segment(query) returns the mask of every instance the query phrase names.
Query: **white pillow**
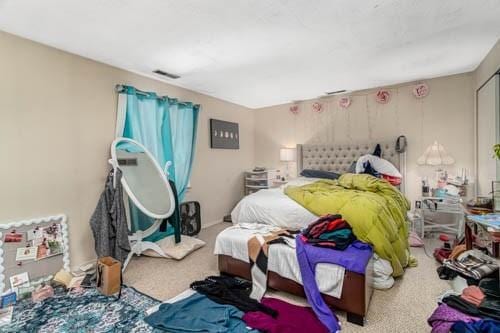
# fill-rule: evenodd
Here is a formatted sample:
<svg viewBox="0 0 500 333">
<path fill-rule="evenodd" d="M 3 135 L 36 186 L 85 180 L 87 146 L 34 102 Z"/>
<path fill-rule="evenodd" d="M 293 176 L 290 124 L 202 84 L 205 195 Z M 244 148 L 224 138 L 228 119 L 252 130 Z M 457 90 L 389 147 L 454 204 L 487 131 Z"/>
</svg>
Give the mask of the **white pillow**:
<svg viewBox="0 0 500 333">
<path fill-rule="evenodd" d="M 356 173 L 360 173 L 364 172 L 364 163 L 369 162 L 372 168 L 379 172 L 379 173 L 393 177 L 402 178 L 402 176 L 398 170 L 393 164 L 386 160 L 374 155 L 369 154 L 361 156 L 357 161 L 356 166 Z"/>
<path fill-rule="evenodd" d="M 168 258 L 172 258 L 178 260 L 182 259 L 189 254 L 202 247 L 207 243 L 199 239 L 192 237 L 181 235 L 181 242 L 175 245 L 175 239 L 173 235 L 160 240 L 156 242 L 164 251 Z M 163 257 L 155 251 L 151 250 L 148 250 L 141 253 L 147 256 L 156 257 Z"/>
<path fill-rule="evenodd" d="M 323 179 L 319 178 L 314 178 L 299 176 L 299 177 L 291 179 L 289 179 L 286 185 L 289 186 L 301 186 L 310 184 Z"/>
</svg>

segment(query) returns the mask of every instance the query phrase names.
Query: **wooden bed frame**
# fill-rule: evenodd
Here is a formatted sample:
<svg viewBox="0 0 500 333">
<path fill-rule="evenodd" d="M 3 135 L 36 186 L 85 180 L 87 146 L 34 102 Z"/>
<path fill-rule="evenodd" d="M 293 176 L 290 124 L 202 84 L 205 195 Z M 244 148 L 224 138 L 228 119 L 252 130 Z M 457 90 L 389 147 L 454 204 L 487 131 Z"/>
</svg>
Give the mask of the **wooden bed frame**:
<svg viewBox="0 0 500 333">
<path fill-rule="evenodd" d="M 328 295 L 322 294 L 326 303 L 333 308 L 347 312 L 347 321 L 363 326 L 371 297 L 372 293 L 373 260 L 370 260 L 366 269 L 366 275 L 347 271 L 345 273 L 341 297 L 340 299 Z M 218 258 L 219 271 L 223 274 L 240 277 L 251 281 L 250 264 L 226 255 L 219 255 Z M 292 280 L 282 277 L 274 271 L 268 271 L 268 287 L 279 291 L 283 291 L 298 296 L 305 297 L 304 289 L 302 285 Z"/>
<path fill-rule="evenodd" d="M 388 160 L 399 170 L 403 177 L 400 191 L 405 195 L 406 167 L 406 148 L 399 152 L 396 148 L 397 138 L 387 140 L 370 140 L 370 142 L 352 142 L 344 144 L 313 144 L 297 145 L 297 171 L 298 175 L 304 169 L 331 171 L 341 174 L 347 172 L 351 164 L 363 155 L 370 154 L 374 151 L 376 143 L 380 143 L 382 150 L 382 158 Z M 337 298 L 323 294 L 326 303 L 333 308 L 347 312 L 347 321 L 363 326 L 372 294 L 373 260 L 371 260 L 366 269 L 366 275 L 346 271 L 342 290 L 341 298 Z M 225 255 L 219 255 L 219 269 L 221 273 L 240 277 L 251 280 L 250 264 Z M 268 271 L 268 287 L 300 296 L 305 297 L 303 286 L 296 282 L 281 276 L 275 272 Z"/>
</svg>

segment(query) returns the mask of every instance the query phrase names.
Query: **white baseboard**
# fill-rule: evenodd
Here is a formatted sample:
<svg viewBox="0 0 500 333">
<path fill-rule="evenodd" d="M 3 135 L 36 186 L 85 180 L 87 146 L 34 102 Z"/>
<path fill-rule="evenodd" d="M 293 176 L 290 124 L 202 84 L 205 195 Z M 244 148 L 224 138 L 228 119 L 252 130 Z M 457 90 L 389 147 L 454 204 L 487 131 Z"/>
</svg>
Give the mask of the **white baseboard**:
<svg viewBox="0 0 500 333">
<path fill-rule="evenodd" d="M 202 223 L 201 229 L 204 229 L 212 226 L 216 224 L 221 223 L 224 221 L 222 220 L 217 220 L 215 221 L 214 221 L 206 223 Z"/>
</svg>

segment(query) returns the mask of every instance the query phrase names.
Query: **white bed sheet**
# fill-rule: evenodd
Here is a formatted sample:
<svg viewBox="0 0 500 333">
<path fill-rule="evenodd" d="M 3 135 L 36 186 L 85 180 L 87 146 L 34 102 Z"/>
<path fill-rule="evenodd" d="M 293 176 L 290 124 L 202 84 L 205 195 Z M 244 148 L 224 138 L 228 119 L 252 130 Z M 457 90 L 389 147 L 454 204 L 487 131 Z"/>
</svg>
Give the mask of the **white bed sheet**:
<svg viewBox="0 0 500 333">
<path fill-rule="evenodd" d="M 231 257 L 249 263 L 247 241 L 255 234 L 255 230 L 243 229 L 237 226 L 233 226 L 226 229 L 217 236 L 215 244 L 214 254 L 219 255 L 227 255 Z M 268 270 L 275 272 L 281 276 L 302 284 L 300 270 L 296 256 L 295 249 L 283 244 L 274 244 L 269 247 Z M 316 267 L 316 280 L 320 291 L 325 294 L 338 298 L 342 297 L 341 296 L 345 271 L 344 267 L 332 264 L 318 264 Z"/>
<path fill-rule="evenodd" d="M 320 180 L 316 178 L 310 178 L 300 177 L 293 180 L 289 181 L 287 185 L 277 188 L 261 190 L 245 197 L 238 203 L 231 213 L 232 220 L 234 224 L 245 223 L 262 223 L 288 229 L 299 229 L 305 227 L 318 218 L 302 206 L 284 194 L 284 188 L 290 185 L 299 186 L 308 184 Z"/>
</svg>

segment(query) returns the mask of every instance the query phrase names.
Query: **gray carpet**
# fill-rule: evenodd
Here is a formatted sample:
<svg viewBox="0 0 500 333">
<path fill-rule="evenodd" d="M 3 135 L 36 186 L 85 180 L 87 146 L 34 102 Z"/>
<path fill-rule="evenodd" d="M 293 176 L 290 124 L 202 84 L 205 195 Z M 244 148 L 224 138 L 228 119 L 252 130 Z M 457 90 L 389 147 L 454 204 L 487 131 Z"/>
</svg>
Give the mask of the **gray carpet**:
<svg viewBox="0 0 500 333">
<path fill-rule="evenodd" d="M 399 332 L 430 332 L 426 320 L 436 306 L 436 298 L 443 292 L 449 288 L 448 283 L 439 279 L 435 271 L 437 266 L 434 260 L 426 256 L 423 250 L 413 248 L 412 252 L 419 262 L 418 267 L 407 269 L 403 278 L 397 280 L 392 289 L 385 291 L 375 291 L 370 304 L 365 328 L 348 323 L 345 318 L 345 314 L 341 312 L 338 314 L 342 324 L 343 332 Z M 163 300 L 173 297 L 188 288 L 191 282 L 218 273 L 216 257 L 212 254 L 216 235 L 231 224 L 221 223 L 202 230 L 200 238 L 207 242 L 207 245 L 181 261 L 144 257 L 135 257 L 129 265 L 124 276 L 124 282 L 151 296 Z M 274 293 L 278 296 L 284 297 L 296 303 L 304 303 L 303 299 L 282 293 Z M 434 247 L 429 245 L 428 252 Z"/>
</svg>

